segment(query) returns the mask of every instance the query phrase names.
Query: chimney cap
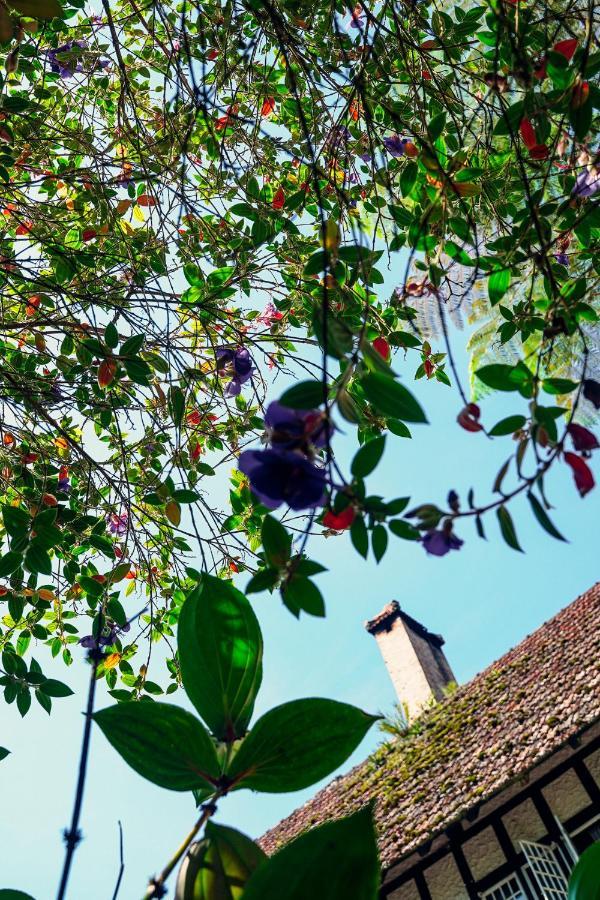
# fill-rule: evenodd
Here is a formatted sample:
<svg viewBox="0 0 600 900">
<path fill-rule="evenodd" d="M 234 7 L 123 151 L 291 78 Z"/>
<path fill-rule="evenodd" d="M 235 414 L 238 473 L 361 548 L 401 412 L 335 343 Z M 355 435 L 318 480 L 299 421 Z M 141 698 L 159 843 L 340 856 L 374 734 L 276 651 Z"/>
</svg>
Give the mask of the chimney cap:
<svg viewBox="0 0 600 900">
<path fill-rule="evenodd" d="M 379 614 L 372 619 L 368 620 L 364 623 L 367 631 L 371 634 L 375 635 L 384 631 L 389 631 L 394 621 L 398 618 L 402 619 L 407 626 L 421 637 L 440 649 L 445 643 L 444 639 L 441 635 L 430 632 L 422 624 L 402 610 L 398 601 L 393 600 L 383 608 Z"/>
</svg>

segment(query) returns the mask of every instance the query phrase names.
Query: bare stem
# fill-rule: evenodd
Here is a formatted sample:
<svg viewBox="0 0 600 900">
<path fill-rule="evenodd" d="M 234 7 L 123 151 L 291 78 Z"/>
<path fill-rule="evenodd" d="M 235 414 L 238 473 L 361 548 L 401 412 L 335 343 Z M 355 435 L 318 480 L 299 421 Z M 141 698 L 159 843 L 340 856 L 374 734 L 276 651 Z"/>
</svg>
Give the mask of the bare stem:
<svg viewBox="0 0 600 900">
<path fill-rule="evenodd" d="M 202 805 L 202 813 L 197 821 L 189 833 L 177 849 L 160 874 L 151 880 L 144 896 L 144 900 L 153 900 L 164 897 L 166 892 L 164 884 L 177 864 L 183 856 L 198 833 L 208 820 L 215 812 L 217 808 L 216 802 L 221 795 L 218 792 L 213 799 Z"/>
</svg>

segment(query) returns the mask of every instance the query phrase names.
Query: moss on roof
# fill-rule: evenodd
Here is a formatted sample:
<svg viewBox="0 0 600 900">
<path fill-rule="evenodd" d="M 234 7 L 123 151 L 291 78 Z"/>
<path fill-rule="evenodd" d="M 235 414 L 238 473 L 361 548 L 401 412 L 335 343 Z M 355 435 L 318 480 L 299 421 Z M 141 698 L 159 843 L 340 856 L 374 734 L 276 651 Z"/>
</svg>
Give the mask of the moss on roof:
<svg viewBox="0 0 600 900">
<path fill-rule="evenodd" d="M 348 814 L 375 798 L 375 812 L 382 862 L 386 867 L 433 836 L 478 803 L 497 792 L 567 742 L 569 738 L 600 718 L 600 582 L 467 684 L 458 688 L 453 694 L 423 713 L 406 736 L 380 746 L 367 760 L 343 777 L 338 777 L 303 806 L 264 835 L 260 844 L 270 853 L 305 830 L 327 820 Z"/>
</svg>

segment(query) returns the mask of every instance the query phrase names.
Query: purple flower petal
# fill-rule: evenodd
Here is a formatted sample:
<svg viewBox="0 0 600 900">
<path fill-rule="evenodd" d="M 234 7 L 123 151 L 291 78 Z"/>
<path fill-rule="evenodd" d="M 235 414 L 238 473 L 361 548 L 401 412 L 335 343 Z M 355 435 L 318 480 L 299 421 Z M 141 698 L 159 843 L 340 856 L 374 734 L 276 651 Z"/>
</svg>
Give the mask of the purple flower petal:
<svg viewBox="0 0 600 900">
<path fill-rule="evenodd" d="M 326 497 L 326 476 L 324 472 L 300 454 L 284 450 L 246 450 L 239 456 L 238 467 L 248 477 L 253 491 L 262 504 L 273 510 L 285 502 L 292 510 L 300 510 L 318 507 L 324 504 Z"/>
<path fill-rule="evenodd" d="M 464 542 L 451 532 L 448 533 L 444 530 L 431 530 L 424 535 L 422 542 L 425 549 L 428 554 L 438 556 L 444 556 L 451 550 L 458 550 L 462 546 Z"/>
</svg>

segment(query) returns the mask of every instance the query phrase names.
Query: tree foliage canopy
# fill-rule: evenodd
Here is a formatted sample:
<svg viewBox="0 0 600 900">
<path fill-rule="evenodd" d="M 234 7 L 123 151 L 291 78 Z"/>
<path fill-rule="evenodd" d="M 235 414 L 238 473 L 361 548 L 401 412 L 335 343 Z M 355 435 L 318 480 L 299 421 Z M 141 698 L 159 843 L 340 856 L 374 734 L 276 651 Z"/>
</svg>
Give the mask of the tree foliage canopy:
<svg viewBox="0 0 600 900">
<path fill-rule="evenodd" d="M 2 535 L 0 640 L 4 697 L 26 715 L 33 695 L 45 709 L 70 690 L 30 656 L 32 640 L 69 665 L 82 644 L 118 705 L 97 715 L 102 730 L 137 771 L 165 786 L 198 790 L 201 801 L 237 786 L 244 773 L 218 754 L 246 733 L 260 681 L 261 637 L 247 600 L 228 583 L 233 573 L 248 571 L 247 593 L 275 590 L 293 615 L 326 613 L 317 578 L 323 567 L 304 552 L 310 531 L 346 532 L 359 555 L 382 559 L 390 536 L 417 542 L 437 557 L 462 547 L 461 519 L 473 519 L 480 537 L 494 516 L 506 543 L 521 550 L 509 502 L 524 492 L 542 529 L 562 540 L 548 513 L 543 478 L 552 465 L 568 465 L 582 497 L 595 486 L 587 458 L 599 444 L 590 429 L 600 402 L 596 376 L 600 218 L 597 143 L 600 57 L 594 4 L 498 0 L 457 5 L 401 0 L 357 4 L 280 0 L 149 2 L 145 0 L 8 0 L 0 6 L 0 38 L 5 56 L 0 108 L 1 448 Z M 406 383 L 416 376 L 454 393 L 459 427 L 507 442 L 507 458 L 486 501 L 449 494 L 444 508 L 424 496 L 425 485 L 409 485 L 413 499 L 369 495 L 368 477 L 395 440 L 428 420 Z M 301 720 L 350 753 L 372 720 L 360 712 L 279 708 L 300 763 L 296 774 L 256 758 L 255 789 L 284 791 L 287 780 L 311 783 L 342 760 L 315 759 L 300 743 Z M 129 702 L 177 690 L 183 683 L 208 728 L 169 705 L 162 708 L 164 735 L 185 727 L 203 763 L 184 759 L 157 774 L 135 717 L 152 717 L 152 707 Z M 463 317 L 479 327 L 471 340 L 471 389 L 454 362 L 452 323 Z M 511 393 L 515 411 L 500 422 L 487 425 L 480 404 L 491 391 Z M 355 431 L 358 448 L 348 472 L 335 461 L 336 419 Z M 167 685 L 136 654 L 163 638 L 169 648 Z M 246 859 L 244 840 L 215 830 L 209 852 Z M 382 287 L 390 263 L 404 273 L 390 296 Z M 213 656 L 223 645 L 245 647 L 243 662 Z M 292 374 L 293 386 L 276 396 L 274 375 Z M 214 682 L 193 658 L 196 650 L 215 665 Z M 253 729 L 237 759 L 261 750 Z M 346 822 L 349 845 L 369 822 Z M 138 597 L 140 615 L 125 613 L 125 597 Z M 191 606 L 203 593 L 215 601 L 198 613 Z M 185 599 L 179 657 L 173 640 Z M 229 498 L 217 500 L 224 478 L 230 478 Z M 367 863 L 363 896 L 373 896 Z M 206 847 L 188 864 L 188 882 Z"/>
</svg>

